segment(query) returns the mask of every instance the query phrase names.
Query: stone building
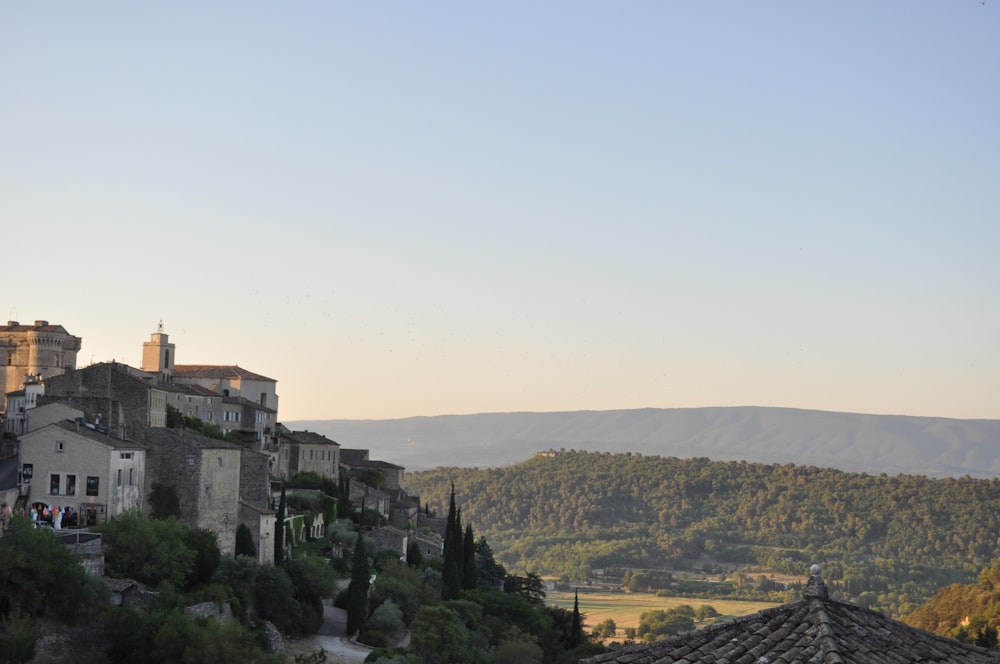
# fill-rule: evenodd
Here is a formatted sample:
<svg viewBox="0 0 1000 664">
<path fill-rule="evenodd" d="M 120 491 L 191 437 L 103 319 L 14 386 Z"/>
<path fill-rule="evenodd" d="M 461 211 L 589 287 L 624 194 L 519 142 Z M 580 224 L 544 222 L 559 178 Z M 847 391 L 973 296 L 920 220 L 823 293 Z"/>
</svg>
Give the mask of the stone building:
<svg viewBox="0 0 1000 664">
<path fill-rule="evenodd" d="M 96 364 L 46 379 L 45 399 L 57 398 L 82 409 L 88 414 L 88 420 L 96 422 L 99 416 L 101 425 L 116 428 L 125 427 L 126 431 L 132 428 L 152 426 L 161 427 L 166 425 L 168 388 L 139 370 L 117 362 L 109 362 Z"/>
<path fill-rule="evenodd" d="M 146 491 L 146 448 L 142 444 L 106 433 L 76 421 L 63 420 L 21 435 L 20 464 L 21 503 L 46 509 L 70 507 L 79 514 L 78 523 L 84 525 L 102 522 L 127 510 L 143 508 Z"/>
<path fill-rule="evenodd" d="M 342 470 L 341 475 L 347 479 L 370 478 L 374 475 L 381 478 L 381 484 L 378 488 L 391 492 L 401 490 L 405 467 L 379 460 L 373 460 L 369 458 L 370 454 L 368 449 L 345 449 L 341 451 L 340 465 Z"/>
<path fill-rule="evenodd" d="M 175 492 L 179 502 L 181 522 L 190 527 L 208 529 L 217 535 L 220 550 L 225 554 L 232 554 L 235 549 L 235 535 L 239 520 L 240 471 L 242 447 L 207 437 L 189 430 L 147 427 L 132 432 L 148 448 L 147 467 L 151 491 L 159 486 Z"/>
<path fill-rule="evenodd" d="M 337 480 L 339 476 L 340 462 L 340 444 L 320 434 L 307 431 L 289 431 L 282 427 L 278 440 L 278 448 L 272 473 L 276 477 L 287 480 L 300 473 L 307 472 L 315 473 L 321 477 Z"/>
<path fill-rule="evenodd" d="M 24 384 L 23 389 L 7 392 L 7 405 L 6 416 L 3 429 L 16 435 L 28 431 L 28 420 L 30 416 L 30 411 L 38 405 L 38 401 L 45 393 L 44 381 L 37 375 L 29 375 L 24 377 Z"/>
<path fill-rule="evenodd" d="M 6 325 L 0 327 L 0 396 L 24 388 L 26 376 L 32 376 L 41 381 L 58 374 L 75 369 L 78 353 L 81 347 L 81 338 L 71 335 L 60 325 L 53 325 L 44 320 L 37 320 L 31 325 L 23 325 L 16 321 L 8 321 Z M 2 405 L 5 413 L 7 409 L 5 400 Z"/>
<path fill-rule="evenodd" d="M 161 323 L 148 342 L 144 342 L 142 369 L 150 378 L 162 384 L 174 386 L 173 400 L 167 400 L 184 415 L 192 416 L 220 427 L 224 434 L 235 432 L 248 441 L 252 441 L 262 450 L 276 450 L 278 430 L 277 416 L 278 408 L 277 381 L 234 365 L 176 364 L 176 347 L 169 339 Z"/>
</svg>

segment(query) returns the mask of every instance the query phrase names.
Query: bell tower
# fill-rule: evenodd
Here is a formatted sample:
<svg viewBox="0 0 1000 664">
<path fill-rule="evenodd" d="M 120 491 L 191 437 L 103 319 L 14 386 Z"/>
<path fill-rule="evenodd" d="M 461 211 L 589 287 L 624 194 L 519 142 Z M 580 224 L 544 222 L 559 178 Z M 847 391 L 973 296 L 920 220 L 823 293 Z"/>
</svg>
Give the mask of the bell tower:
<svg viewBox="0 0 1000 664">
<path fill-rule="evenodd" d="M 149 342 L 143 342 L 142 370 L 151 373 L 157 373 L 162 380 L 169 382 L 172 378 L 172 374 L 175 363 L 175 345 L 168 342 L 168 336 L 165 332 L 162 320 L 158 323 L 157 332 L 153 333 Z"/>
</svg>

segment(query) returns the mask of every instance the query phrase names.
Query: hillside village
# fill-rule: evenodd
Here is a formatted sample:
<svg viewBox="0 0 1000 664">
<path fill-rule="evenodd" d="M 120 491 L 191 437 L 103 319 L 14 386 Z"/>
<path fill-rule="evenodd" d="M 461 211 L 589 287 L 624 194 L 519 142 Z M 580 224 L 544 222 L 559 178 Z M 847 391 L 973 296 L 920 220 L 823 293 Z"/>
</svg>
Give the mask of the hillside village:
<svg viewBox="0 0 1000 664">
<path fill-rule="evenodd" d="M 151 493 L 163 489 L 176 495 L 183 524 L 215 533 L 222 554 L 234 554 L 239 527 L 249 529 L 259 564 L 274 563 L 277 500 L 284 482 L 303 472 L 339 482 L 341 494 L 355 509 L 376 510 L 387 524 L 369 533 L 381 548 L 404 556 L 414 541 L 425 556 L 441 556 L 445 521 L 420 512 L 420 500 L 401 489 L 404 467 L 370 457 L 369 450 L 347 448 L 321 434 L 287 429 L 280 421 L 277 381 L 235 365 L 177 364 L 178 351 L 161 325 L 142 346 L 142 366 L 134 367 L 112 360 L 77 369 L 77 355 L 83 341 L 58 324 L 39 319 L 28 325 L 12 320 L 0 328 L 0 387 L 3 391 L 3 444 L 0 450 L 0 510 L 6 526 L 13 515 L 30 516 L 38 525 L 58 530 L 77 542 L 77 533 L 132 510 L 152 512 Z M 302 538 L 325 531 L 322 514 L 310 515 L 308 531 L 295 521 L 305 518 L 289 510 L 287 532 Z M 210 437 L 183 425 L 196 421 L 216 426 L 226 440 Z M 91 546 L 87 565 L 101 574 L 100 545 Z"/>
</svg>

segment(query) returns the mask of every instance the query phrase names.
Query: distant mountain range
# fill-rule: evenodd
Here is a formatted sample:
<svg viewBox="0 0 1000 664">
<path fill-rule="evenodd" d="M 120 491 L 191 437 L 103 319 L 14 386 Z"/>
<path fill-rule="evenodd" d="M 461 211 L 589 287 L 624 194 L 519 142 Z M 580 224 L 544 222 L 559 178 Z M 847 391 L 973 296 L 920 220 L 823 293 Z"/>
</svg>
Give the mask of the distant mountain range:
<svg viewBox="0 0 1000 664">
<path fill-rule="evenodd" d="M 495 467 L 517 463 L 542 450 L 557 449 L 640 453 L 646 455 L 672 456 L 818 466 L 857 472 L 943 476 L 1000 477 L 1000 420 L 963 420 L 943 418 L 860 414 L 763 407 L 717 407 L 709 408 L 616 410 L 533 413 L 527 412 L 432 416 L 387 420 L 305 420 L 284 423 L 292 429 L 314 431 L 339 442 L 343 447 L 370 449 L 372 457 L 419 470 L 442 466 Z"/>
</svg>

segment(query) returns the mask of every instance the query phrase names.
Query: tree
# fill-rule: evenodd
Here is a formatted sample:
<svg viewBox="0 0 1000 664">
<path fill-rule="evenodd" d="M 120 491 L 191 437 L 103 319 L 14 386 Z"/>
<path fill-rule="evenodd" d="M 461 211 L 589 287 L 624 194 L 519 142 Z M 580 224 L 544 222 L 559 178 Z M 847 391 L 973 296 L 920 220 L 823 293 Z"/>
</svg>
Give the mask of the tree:
<svg viewBox="0 0 1000 664">
<path fill-rule="evenodd" d="M 568 639 L 569 649 L 577 648 L 584 639 L 582 625 L 582 618 L 579 610 L 578 591 L 574 592 L 574 603 L 570 633 Z"/>
<path fill-rule="evenodd" d="M 187 585 L 206 584 L 210 582 L 221 560 L 221 555 L 216 534 L 209 530 L 201 528 L 187 529 L 184 540 L 186 545 L 194 552 L 194 559 L 191 574 Z"/>
<path fill-rule="evenodd" d="M 368 599 L 373 607 L 391 599 L 402 611 L 404 623 L 410 624 L 421 607 L 440 603 L 440 589 L 429 582 L 425 573 L 427 569 L 421 570 L 412 568 L 397 561 L 383 566 L 379 572 L 377 581 L 371 591 Z"/>
<path fill-rule="evenodd" d="M 507 575 L 506 570 L 503 565 L 496 562 L 491 548 L 485 537 L 481 537 L 476 544 L 476 558 L 478 574 L 478 581 L 477 586 L 482 588 L 499 589 L 503 587 L 504 579 Z"/>
<path fill-rule="evenodd" d="M 102 534 L 106 568 L 109 575 L 133 579 L 154 587 L 165 580 L 176 588 L 184 588 L 194 569 L 196 554 L 186 543 L 187 528 L 176 519 L 152 520 L 139 511 L 129 511 L 100 526 L 99 530 Z"/>
<path fill-rule="evenodd" d="M 507 575 L 504 580 L 504 592 L 512 593 L 520 595 L 529 601 L 537 605 L 543 605 L 546 595 L 543 582 L 537 574 L 529 572 L 525 576 Z"/>
<path fill-rule="evenodd" d="M 322 598 L 334 595 L 337 580 L 333 568 L 317 555 L 302 555 L 286 562 L 285 569 L 294 587 L 294 596 L 299 605 L 299 615 L 298 626 L 304 633 L 314 633 L 322 625 L 323 615 Z"/>
<path fill-rule="evenodd" d="M 389 636 L 395 636 L 405 629 L 402 612 L 398 605 L 391 599 L 387 599 L 377 606 L 373 612 L 368 626 L 373 629 L 378 630 Z"/>
<path fill-rule="evenodd" d="M 20 614 L 31 616 L 49 608 L 59 616 L 73 616 L 76 612 L 84 589 L 85 573 L 79 562 L 49 529 L 33 528 L 27 518 L 15 517 L 11 522 L 9 530 L 0 538 L 0 616 L 10 616 Z"/>
<path fill-rule="evenodd" d="M 443 554 L 442 581 L 442 600 L 458 599 L 462 586 L 462 573 L 463 569 L 459 553 L 464 545 L 459 528 L 460 518 L 456 505 L 454 483 L 452 487 L 446 524 Z"/>
<path fill-rule="evenodd" d="M 17 613 L 10 616 L 0 617 L 0 664 L 24 664 L 34 659 L 37 640 L 41 635 L 41 628 L 26 614 Z"/>
<path fill-rule="evenodd" d="M 418 568 L 422 566 L 423 562 L 423 554 L 418 541 L 414 539 L 409 542 L 407 547 L 406 558 L 407 565 L 411 567 Z"/>
<path fill-rule="evenodd" d="M 356 543 L 353 559 L 351 580 L 348 587 L 347 610 L 347 634 L 353 634 L 363 629 L 367 617 L 368 601 L 368 593 L 370 585 L 370 570 L 363 536 L 359 533 Z"/>
<path fill-rule="evenodd" d="M 173 517 L 179 519 L 181 515 L 179 499 L 176 490 L 174 486 L 167 486 L 160 483 L 153 483 L 151 489 L 149 496 L 149 502 L 151 510 L 151 517 L 155 519 L 167 519 Z"/>
<path fill-rule="evenodd" d="M 644 612 L 640 615 L 640 621 L 638 629 L 638 635 L 646 640 L 650 640 L 666 636 L 674 635 L 693 630 L 695 612 L 693 608 L 687 605 L 680 605 L 666 610 L 656 610 Z"/>
<path fill-rule="evenodd" d="M 274 539 L 274 563 L 279 566 L 284 560 L 284 541 L 285 521 L 286 499 L 286 493 L 284 484 L 282 484 L 278 509 L 276 517 Z"/>
<path fill-rule="evenodd" d="M 275 624 L 281 631 L 286 632 L 290 630 L 294 624 L 298 614 L 299 606 L 295 598 L 295 588 L 284 568 L 272 566 L 260 566 L 257 571 L 252 591 L 254 608 L 258 616 Z"/>
<path fill-rule="evenodd" d="M 257 554 L 254 543 L 252 533 L 247 525 L 240 523 L 236 530 L 235 547 L 235 556 L 247 556 L 255 559 Z"/>
<path fill-rule="evenodd" d="M 613 638 L 617 632 L 617 627 L 616 623 L 613 619 L 608 618 L 594 627 L 592 634 L 599 639 Z"/>
<path fill-rule="evenodd" d="M 445 606 L 427 606 L 419 610 L 412 624 L 411 648 L 424 664 L 463 664 L 475 661 L 473 653 L 467 645 L 464 629 L 457 613 Z"/>
<path fill-rule="evenodd" d="M 475 541 L 472 529 L 471 524 L 467 524 L 465 530 L 463 545 L 463 561 L 462 588 L 465 590 L 471 590 L 476 588 L 478 584 L 478 574 L 475 545 Z"/>
</svg>

